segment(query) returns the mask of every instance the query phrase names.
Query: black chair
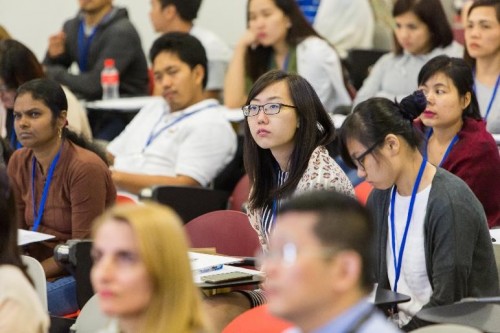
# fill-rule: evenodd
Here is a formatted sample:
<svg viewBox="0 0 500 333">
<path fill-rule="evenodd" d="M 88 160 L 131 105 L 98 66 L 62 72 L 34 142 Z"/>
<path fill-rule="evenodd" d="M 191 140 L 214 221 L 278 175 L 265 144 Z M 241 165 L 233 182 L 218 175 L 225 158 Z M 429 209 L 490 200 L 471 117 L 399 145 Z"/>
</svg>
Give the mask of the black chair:
<svg viewBox="0 0 500 333">
<path fill-rule="evenodd" d="M 389 51 L 384 50 L 370 49 L 351 49 L 348 53 L 346 64 L 350 75 L 350 79 L 352 84 L 356 90 L 360 89 L 366 77 L 368 76 L 370 68 L 381 56 Z"/>
<path fill-rule="evenodd" d="M 227 209 L 228 204 L 229 192 L 200 187 L 176 186 L 155 186 L 142 190 L 140 196 L 140 200 L 150 200 L 167 205 L 174 209 L 184 222 L 186 223 L 199 216 L 212 211 Z"/>
</svg>

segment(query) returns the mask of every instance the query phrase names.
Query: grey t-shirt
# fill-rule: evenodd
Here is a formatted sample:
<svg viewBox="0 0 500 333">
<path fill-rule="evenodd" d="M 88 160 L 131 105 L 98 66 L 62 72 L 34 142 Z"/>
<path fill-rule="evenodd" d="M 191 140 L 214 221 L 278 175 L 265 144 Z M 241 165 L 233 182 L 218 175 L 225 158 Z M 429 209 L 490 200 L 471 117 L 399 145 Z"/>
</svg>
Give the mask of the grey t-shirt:
<svg viewBox="0 0 500 333">
<path fill-rule="evenodd" d="M 495 134 L 500 134 L 500 91 L 498 91 L 494 99 L 487 120 L 487 129 L 490 133 Z M 486 114 L 488 106 L 493 96 L 494 87 L 488 87 L 475 80 L 476 90 L 476 94 L 478 101 L 480 109 L 481 115 L 484 118 Z"/>
</svg>

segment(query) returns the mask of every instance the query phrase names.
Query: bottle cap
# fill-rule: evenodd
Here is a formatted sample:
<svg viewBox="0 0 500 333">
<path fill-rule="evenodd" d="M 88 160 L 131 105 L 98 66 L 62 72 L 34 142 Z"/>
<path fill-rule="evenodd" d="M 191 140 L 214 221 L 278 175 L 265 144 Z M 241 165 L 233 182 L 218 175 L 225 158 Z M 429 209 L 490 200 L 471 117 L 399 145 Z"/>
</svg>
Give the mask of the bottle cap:
<svg viewBox="0 0 500 333">
<path fill-rule="evenodd" d="M 111 58 L 106 58 L 104 61 L 104 66 L 107 67 L 114 67 L 115 65 L 115 60 Z"/>
</svg>

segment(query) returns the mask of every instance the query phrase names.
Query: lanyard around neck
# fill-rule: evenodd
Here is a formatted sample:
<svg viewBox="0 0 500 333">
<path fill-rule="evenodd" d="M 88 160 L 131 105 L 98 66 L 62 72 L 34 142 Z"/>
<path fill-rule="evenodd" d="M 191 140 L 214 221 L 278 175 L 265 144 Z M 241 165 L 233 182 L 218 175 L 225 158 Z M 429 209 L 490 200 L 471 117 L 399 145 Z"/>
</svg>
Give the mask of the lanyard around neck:
<svg viewBox="0 0 500 333">
<path fill-rule="evenodd" d="M 15 150 L 22 148 L 22 147 L 21 143 L 17 140 L 17 137 L 14 129 L 12 129 L 11 135 L 10 139 L 11 147 Z"/>
<path fill-rule="evenodd" d="M 397 188 L 395 184 L 392 191 L 391 202 L 391 210 L 390 214 L 391 230 L 391 238 L 392 252 L 395 271 L 394 291 L 397 292 L 398 283 L 400 276 L 402 266 L 402 262 L 404 250 L 406 244 L 407 236 L 412 216 L 415 201 L 418 190 L 425 168 L 427 161 L 428 160 L 424 157 L 422 162 L 416 179 L 412 191 L 404 233 L 401 241 L 398 256 L 396 259 L 396 251 L 395 228 L 395 201 Z"/>
<path fill-rule="evenodd" d="M 162 133 L 171 127 L 185 119 L 201 111 L 218 106 L 218 103 L 214 103 L 206 106 L 203 106 L 179 117 L 175 119 L 157 131 L 155 132 L 156 127 L 159 125 L 162 120 L 163 116 L 163 113 L 160 117 L 155 125 L 151 131 L 147 141 L 143 149 L 143 153 L 144 152 L 146 148 L 150 146 L 153 141 Z"/>
<path fill-rule="evenodd" d="M 491 110 L 497 93 L 500 82 L 500 75 L 498 75 L 493 91 L 492 95 L 488 104 L 484 119 L 486 121 Z"/>
<path fill-rule="evenodd" d="M 438 166 L 441 167 L 441 166 L 447 158 L 453 147 L 459 139 L 458 134 L 456 134 L 451 141 L 446 150 Z M 433 129 L 431 127 L 430 129 L 427 133 L 426 138 L 424 150 L 423 154 L 425 159 L 427 159 L 428 154 L 427 153 L 428 142 L 433 133 Z"/>
<path fill-rule="evenodd" d="M 487 109 L 486 110 L 485 115 L 482 119 L 486 122 L 493 105 L 494 99 L 495 101 L 496 96 L 500 83 L 500 74 L 499 74 L 496 81 L 492 94 L 488 103 Z M 474 87 L 474 92 L 477 94 L 476 84 L 474 83 L 473 89 Z M 475 78 L 475 69 L 473 72 Z"/>
<path fill-rule="evenodd" d="M 41 199 L 40 204 L 38 208 L 38 213 L 36 210 L 35 180 L 36 176 L 36 167 L 37 161 L 34 155 L 32 161 L 32 179 L 31 183 L 34 220 L 34 224 L 32 230 L 37 231 L 43 215 L 46 201 L 48 195 L 48 191 L 51 183 L 54 171 L 60 157 L 62 146 L 61 147 L 51 163 L 49 169 L 43 190 Z"/>
<path fill-rule="evenodd" d="M 97 30 L 98 26 L 94 27 L 90 35 L 85 37 L 85 24 L 83 18 L 80 22 L 78 33 L 78 45 L 79 59 L 78 64 L 81 72 L 86 72 L 88 69 L 88 59 L 90 46 L 95 35 Z"/>
</svg>

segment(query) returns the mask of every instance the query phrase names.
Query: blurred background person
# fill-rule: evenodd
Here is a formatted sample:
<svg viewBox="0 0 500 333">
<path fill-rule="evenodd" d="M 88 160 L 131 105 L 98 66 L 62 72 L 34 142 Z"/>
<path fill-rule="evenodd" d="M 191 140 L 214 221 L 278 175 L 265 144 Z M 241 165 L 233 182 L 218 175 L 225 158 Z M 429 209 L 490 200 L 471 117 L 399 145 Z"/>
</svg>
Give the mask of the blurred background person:
<svg viewBox="0 0 500 333">
<path fill-rule="evenodd" d="M 75 17 L 65 22 L 62 31 L 50 37 L 47 53 L 43 62 L 47 76 L 68 87 L 81 99 L 90 100 L 101 99 L 102 95 L 100 76 L 106 58 L 111 58 L 115 60 L 115 65 L 119 72 L 120 80 L 120 96 L 139 96 L 148 94 L 148 75 L 147 62 L 141 44 L 140 38 L 135 28 L 129 20 L 127 9 L 113 6 L 112 0 L 79 0 L 80 10 Z M 77 62 L 79 70 L 78 74 L 69 73 L 68 68 Z"/>
<path fill-rule="evenodd" d="M 43 308 L 40 299 L 33 287 L 31 280 L 28 275 L 26 268 L 22 261 L 18 245 L 18 227 L 16 217 L 15 202 L 13 193 L 11 189 L 5 168 L 0 165 L 0 231 L 0 275 L 0 332 L 7 332 L 32 333 L 47 333 L 49 328 L 49 316 Z"/>
<path fill-rule="evenodd" d="M 208 63 L 208 81 L 204 93 L 207 98 L 212 98 L 221 99 L 224 86 L 224 80 L 228 64 L 230 60 L 232 51 L 229 47 L 221 38 L 211 31 L 193 23 L 203 0 L 151 0 L 150 18 L 156 32 L 165 33 L 177 31 L 191 34 L 197 38 L 202 44 L 206 52 Z"/>
<path fill-rule="evenodd" d="M 500 84 L 500 0 L 477 0 L 472 3 L 467 13 L 467 19 L 465 25 L 465 33 L 466 49 L 465 58 L 473 66 L 475 83 L 475 90 L 479 104 L 481 115 L 486 121 L 488 131 L 495 134 L 500 134 L 500 92 L 498 92 Z"/>
<path fill-rule="evenodd" d="M 201 310 L 200 290 L 194 284 L 188 252 L 188 244 L 180 218 L 169 208 L 155 204 L 149 203 L 144 205 L 123 205 L 115 206 L 96 220 L 93 229 L 93 247 L 91 251 L 94 264 L 91 273 L 91 281 L 98 296 L 101 309 L 106 315 L 115 318 L 103 333 L 135 333 L 139 332 L 158 333 L 170 332 L 187 333 L 209 333 Z"/>
<path fill-rule="evenodd" d="M 295 0 L 249 0 L 247 6 L 247 30 L 238 42 L 233 54 L 226 76 L 224 88 L 224 103 L 230 108 L 238 108 L 243 105 L 253 83 L 263 74 L 272 69 L 280 69 L 284 71 L 299 74 L 309 81 L 317 93 L 327 112 L 332 112 L 339 106 L 351 105 L 352 101 L 345 83 L 341 61 L 336 51 L 326 40 L 322 39 L 307 21 L 296 4 Z"/>
<path fill-rule="evenodd" d="M 463 53 L 463 47 L 457 43 L 453 41 L 453 34 L 442 7 L 440 0 L 396 0 L 392 11 L 395 22 L 395 51 L 384 55 L 376 62 L 357 94 L 354 102 L 354 106 L 371 97 L 385 97 L 391 99 L 397 98 L 399 100 L 417 89 L 417 76 L 422 66 L 430 59 L 440 54 L 446 54 L 450 56 L 461 57 Z"/>
<path fill-rule="evenodd" d="M 266 277 L 265 285 L 269 295 L 268 309 L 274 315 L 292 322 L 298 327 L 294 330 L 286 331 L 290 333 L 307 332 L 347 332 L 370 333 L 376 332 L 393 333 L 400 332 L 394 324 L 368 302 L 368 295 L 373 289 L 372 271 L 373 264 L 372 247 L 374 232 L 373 222 L 368 210 L 363 207 L 356 199 L 331 191 L 319 191 L 300 195 L 285 203 L 280 212 L 277 225 L 271 236 L 269 251 L 260 257 L 261 265 Z"/>
<path fill-rule="evenodd" d="M 2 103 L 7 110 L 6 117 L 6 136 L 11 144 L 12 148 L 16 149 L 20 147 L 18 140 L 15 136 L 14 125 L 14 121 L 12 111 L 17 88 L 24 83 L 34 79 L 46 77 L 42 67 L 33 52 L 24 45 L 16 40 L 11 39 L 4 41 L 0 41 L 0 98 Z M 92 139 L 92 134 L 85 109 L 69 89 L 63 86 L 64 91 L 68 102 L 68 113 L 67 117 L 68 123 L 68 128 L 77 133 L 82 135 L 87 139 Z"/>
<path fill-rule="evenodd" d="M 354 48 L 368 49 L 373 48 L 375 24 L 375 18 L 369 0 L 299 0 L 295 0 L 308 21 L 318 33 L 332 44 L 338 52 L 341 58 L 346 58 L 349 50 Z"/>
</svg>

